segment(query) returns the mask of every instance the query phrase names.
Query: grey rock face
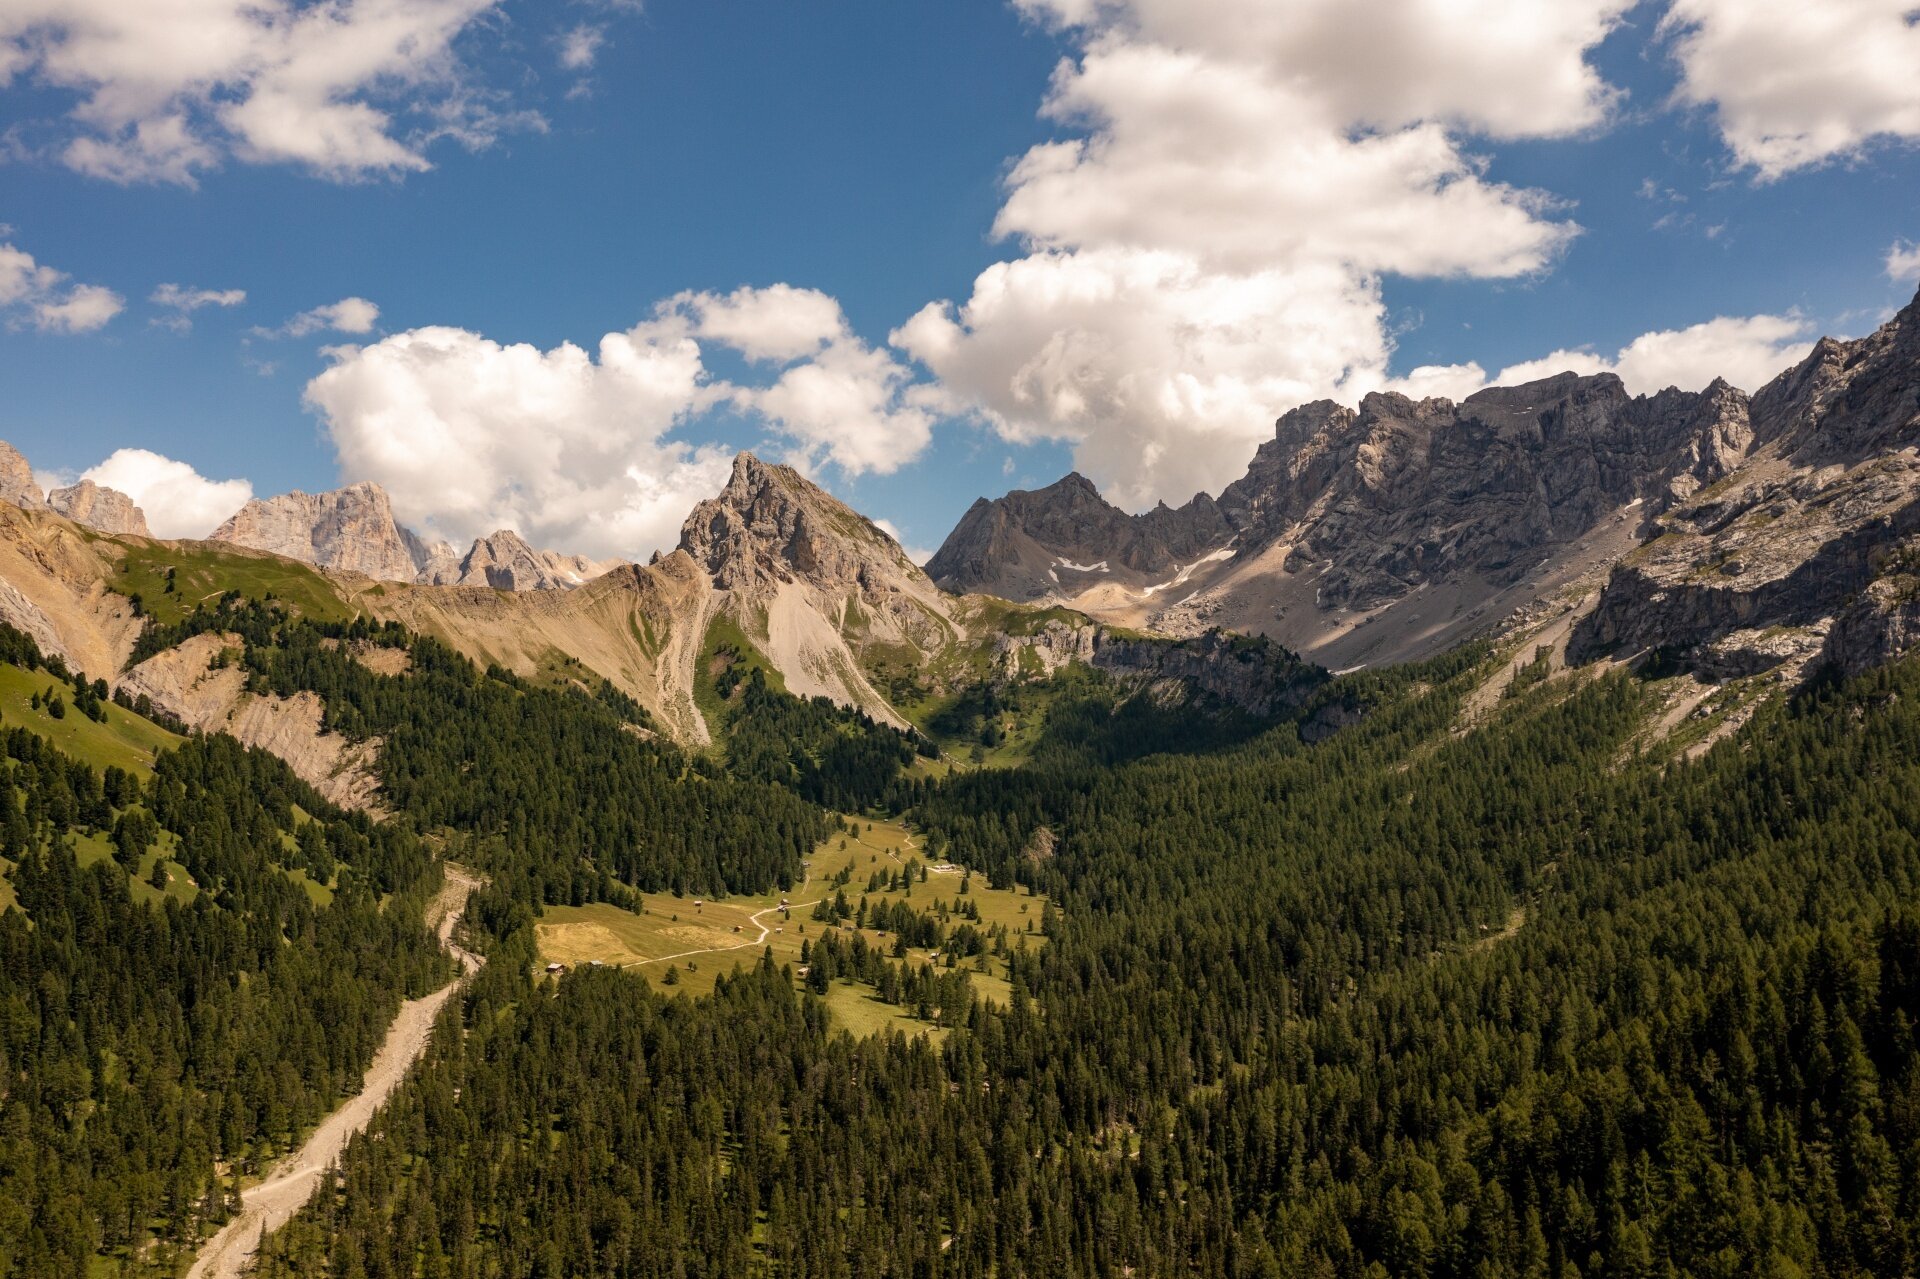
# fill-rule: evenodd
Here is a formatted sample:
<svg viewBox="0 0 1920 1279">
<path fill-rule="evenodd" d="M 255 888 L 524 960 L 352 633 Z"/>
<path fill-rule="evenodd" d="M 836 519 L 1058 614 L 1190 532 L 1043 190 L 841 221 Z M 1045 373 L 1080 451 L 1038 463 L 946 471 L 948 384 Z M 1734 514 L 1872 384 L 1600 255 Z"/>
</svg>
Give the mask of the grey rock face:
<svg viewBox="0 0 1920 1279">
<path fill-rule="evenodd" d="M 9 443 L 0 440 L 0 500 L 29 509 L 46 509 L 47 503 L 26 458 Z"/>
<path fill-rule="evenodd" d="M 213 539 L 230 542 L 328 568 L 362 573 L 380 580 L 436 585 L 490 586 L 508 590 L 561 589 L 579 585 L 612 565 L 533 548 L 510 529 L 477 540 L 463 558 L 445 542 L 430 544 L 395 519 L 387 493 L 377 484 L 364 482 L 322 494 L 291 493 L 250 502 L 212 534 Z"/>
<path fill-rule="evenodd" d="M 151 536 L 144 514 L 128 495 L 83 479 L 74 485 L 52 491 L 46 500 L 51 508 L 71 520 L 107 534 Z"/>
<path fill-rule="evenodd" d="M 859 672 L 857 654 L 878 647 L 898 654 L 904 645 L 928 654 L 949 643 L 955 631 L 948 601 L 887 533 L 788 467 L 765 463 L 747 452 L 736 457 L 729 481 L 717 497 L 697 504 L 683 525 L 680 547 L 726 596 L 723 606 L 789 681 L 789 687 L 809 695 L 820 692 L 880 714 L 892 714 Z"/>
<path fill-rule="evenodd" d="M 1829 661 L 1850 674 L 1899 656 L 1915 639 L 1916 566 L 1920 564 L 1920 306 L 1920 299 L 1873 335 L 1853 342 L 1824 341 L 1801 363 L 1753 396 L 1754 454 L 1727 480 L 1695 494 L 1661 518 L 1654 538 L 1614 568 L 1598 606 L 1574 638 L 1573 653 L 1582 656 L 1664 647 L 1706 673 L 1750 673 L 1797 660 L 1807 667 Z"/>
<path fill-rule="evenodd" d="M 996 636 L 997 668 L 1006 679 L 1050 673 L 1070 664 L 1086 665 L 1110 673 L 1127 685 L 1184 701 L 1196 700 L 1212 708 L 1228 707 L 1266 718 L 1304 705 L 1310 694 L 1329 678 L 1325 670 L 1303 661 L 1280 646 L 1264 639 L 1213 632 L 1181 640 L 1122 635 L 1097 625 L 1052 620 L 1028 634 Z"/>
<path fill-rule="evenodd" d="M 477 539 L 465 557 L 452 561 L 451 550 L 423 573 L 423 580 L 436 584 L 489 587 L 512 591 L 572 589 L 614 566 L 618 561 L 600 563 L 581 556 L 568 556 L 533 548 L 515 531 L 504 528 L 485 538 Z"/>
<path fill-rule="evenodd" d="M 1192 695 L 1264 718 L 1297 708 L 1329 677 L 1323 669 L 1301 661 L 1278 645 L 1262 639 L 1212 632 L 1180 641 L 1144 639 L 1102 632 L 1094 647 L 1092 665 L 1125 678 L 1152 685 L 1172 680 Z"/>
<path fill-rule="evenodd" d="M 1649 516 L 1724 476 L 1741 460 L 1753 439 L 1746 395 L 1720 381 L 1701 392 L 1632 397 L 1613 374 L 1584 377 L 1569 373 L 1523 385 L 1485 390 L 1458 404 L 1440 397 L 1417 402 L 1396 394 L 1369 395 L 1356 410 L 1326 400 L 1305 404 L 1282 417 L 1241 478 L 1214 500 L 1202 494 L 1176 512 L 1165 507 L 1136 518 L 1112 508 L 1077 474 L 1043 490 L 975 504 L 928 567 L 943 585 L 1033 600 L 1059 589 L 1061 562 L 1123 564 L 1148 578 L 1232 547 L 1236 562 L 1282 546 L 1288 572 L 1314 572 L 1321 607 L 1365 609 L 1423 586 L 1473 573 L 1501 587 L 1519 581 L 1542 557 L 1638 502 Z"/>
<path fill-rule="evenodd" d="M 717 497 L 697 504 L 683 525 L 680 546 L 711 575 L 717 587 L 751 596 L 789 581 L 831 590 L 850 587 L 928 592 L 926 576 L 884 531 L 789 468 L 763 462 L 749 452 L 737 455 L 728 484 Z"/>
<path fill-rule="evenodd" d="M 395 520 L 387 493 L 377 484 L 362 482 L 334 491 L 311 495 L 297 491 L 266 499 L 254 499 L 212 533 L 212 539 L 277 554 L 322 567 L 361 573 L 380 580 L 412 582 L 432 562 L 432 552 L 418 537 L 404 532 Z"/>
<path fill-rule="evenodd" d="M 1182 562 L 1198 558 L 1231 538 L 1234 530 L 1212 498 L 1202 493 L 1177 510 L 1162 504 L 1142 515 L 1131 515 L 1107 502 L 1090 481 L 1075 472 L 1037 491 L 1016 491 L 998 499 L 976 501 L 927 566 L 927 573 L 943 587 L 959 592 L 979 591 L 1017 600 L 1042 596 L 1058 585 L 1059 569 L 1080 565 L 1118 566 L 1145 575 L 1163 574 Z"/>
<path fill-rule="evenodd" d="M 1379 393 L 1364 399 L 1357 413 L 1323 401 L 1284 416 L 1245 477 L 1223 493 L 1220 506 L 1244 533 L 1248 548 L 1290 542 L 1289 569 L 1324 566 L 1319 597 L 1334 607 L 1366 608 L 1427 583 L 1472 571 L 1501 586 L 1519 580 L 1548 550 L 1576 539 L 1631 502 L 1656 510 L 1728 472 L 1751 437 L 1745 395 L 1719 381 L 1700 394 L 1668 390 L 1655 397 L 1630 397 L 1614 375 L 1563 375 L 1516 387 L 1488 389 L 1460 403 Z"/>
</svg>

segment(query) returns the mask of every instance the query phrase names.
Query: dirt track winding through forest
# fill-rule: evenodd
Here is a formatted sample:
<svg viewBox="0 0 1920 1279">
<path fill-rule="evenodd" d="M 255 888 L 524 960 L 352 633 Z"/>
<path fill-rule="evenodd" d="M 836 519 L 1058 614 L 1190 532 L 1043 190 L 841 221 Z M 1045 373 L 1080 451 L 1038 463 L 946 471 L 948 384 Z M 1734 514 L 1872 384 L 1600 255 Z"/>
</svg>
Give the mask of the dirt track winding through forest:
<svg viewBox="0 0 1920 1279">
<path fill-rule="evenodd" d="M 327 1170 L 339 1160 L 350 1137 L 366 1128 L 374 1113 L 386 1102 L 427 1047 L 437 1017 L 447 1000 L 485 961 L 451 942 L 452 934 L 478 881 L 449 865 L 445 885 L 432 910 L 439 916 L 438 935 L 442 946 L 462 964 L 461 977 L 426 996 L 404 1003 L 365 1076 L 362 1089 L 325 1119 L 302 1147 L 290 1155 L 263 1180 L 242 1192 L 242 1210 L 204 1245 L 187 1279 L 239 1279 L 252 1261 L 262 1239 L 289 1219 L 313 1196 Z"/>
<path fill-rule="evenodd" d="M 653 964 L 666 963 L 695 956 L 711 954 L 721 954 L 749 948 L 763 944 L 771 934 L 771 927 L 763 921 L 762 916 L 785 912 L 816 904 L 819 898 L 800 902 L 793 902 L 784 907 L 778 905 L 765 908 L 749 916 L 750 922 L 761 930 L 756 939 L 729 945 L 691 950 L 670 955 L 632 961 L 620 967 L 635 968 Z"/>
</svg>

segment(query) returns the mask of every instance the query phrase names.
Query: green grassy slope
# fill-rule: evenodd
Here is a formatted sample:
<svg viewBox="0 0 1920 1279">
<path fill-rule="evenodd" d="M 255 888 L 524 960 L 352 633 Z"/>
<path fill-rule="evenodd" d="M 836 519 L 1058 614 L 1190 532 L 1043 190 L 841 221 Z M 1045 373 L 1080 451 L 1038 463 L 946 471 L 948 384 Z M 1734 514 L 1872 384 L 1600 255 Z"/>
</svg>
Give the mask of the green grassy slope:
<svg viewBox="0 0 1920 1279">
<path fill-rule="evenodd" d="M 285 601 L 301 614 L 318 621 L 348 621 L 355 615 L 334 586 L 315 569 L 287 560 L 225 551 L 203 544 L 138 544 L 130 544 L 110 585 L 118 593 L 139 597 L 145 610 L 164 623 L 177 622 L 196 605 L 232 590 L 254 599 L 276 598 Z M 169 570 L 174 574 L 173 591 L 167 591 Z"/>
<path fill-rule="evenodd" d="M 49 739 L 61 752 L 101 769 L 114 765 L 144 777 L 150 774 L 155 752 L 180 743 L 182 738 L 115 705 L 105 704 L 106 722 L 94 722 L 72 706 L 73 688 L 47 672 L 30 672 L 10 664 L 0 663 L 0 719 L 21 725 Z M 56 719 L 43 708 L 36 710 L 31 705 L 33 694 L 57 690 L 67 705 L 65 717 Z"/>
</svg>

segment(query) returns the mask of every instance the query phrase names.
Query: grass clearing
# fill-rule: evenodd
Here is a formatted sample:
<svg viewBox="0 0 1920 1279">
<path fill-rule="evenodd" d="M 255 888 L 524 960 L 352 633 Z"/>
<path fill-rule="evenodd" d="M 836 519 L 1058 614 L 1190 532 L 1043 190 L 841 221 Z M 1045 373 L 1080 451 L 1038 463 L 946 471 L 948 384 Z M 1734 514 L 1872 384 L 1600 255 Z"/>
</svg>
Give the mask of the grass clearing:
<svg viewBox="0 0 1920 1279">
<path fill-rule="evenodd" d="M 141 855 L 136 872 L 129 875 L 131 893 L 136 901 L 152 905 L 171 898 L 184 904 L 190 903 L 201 890 L 175 859 L 179 840 L 172 832 L 163 830 L 154 846 Z M 106 833 L 94 833 L 76 837 L 74 841 L 75 860 L 82 867 L 113 859 L 113 848 Z M 151 879 L 156 862 L 166 862 L 168 869 L 168 884 L 164 891 L 154 888 Z"/>
<path fill-rule="evenodd" d="M 156 753 L 185 740 L 149 721 L 110 703 L 105 704 L 106 721 L 96 723 L 73 706 L 73 687 L 44 671 L 30 671 L 8 664 L 0 664 L 0 717 L 43 736 L 65 754 L 102 770 L 111 765 L 149 778 Z M 33 694 L 46 694 L 50 689 L 59 693 L 66 706 L 65 716 L 57 719 L 46 710 L 32 707 Z"/>
<path fill-rule="evenodd" d="M 717 612 L 708 624 L 694 672 L 694 701 L 716 745 L 724 740 L 727 717 L 727 699 L 722 697 L 714 681 L 731 666 L 738 669 L 742 682 L 754 670 L 761 671 L 769 687 L 781 693 L 788 692 L 784 677 L 769 661 L 733 618 Z"/>
<path fill-rule="evenodd" d="M 719 975 L 756 963 L 770 949 L 776 964 L 791 966 L 798 982 L 801 945 L 832 930 L 843 936 L 859 931 L 871 947 L 891 948 L 892 938 L 876 930 L 831 925 L 812 919 L 813 903 L 834 896 L 833 879 L 846 871 L 845 893 L 851 904 L 865 896 L 871 906 L 904 898 L 918 910 L 931 911 L 938 900 L 951 910 L 968 875 L 958 867 L 929 867 L 927 880 L 903 891 L 865 891 L 873 873 L 895 874 L 912 861 L 926 862 L 923 841 L 895 820 L 855 818 L 857 834 L 834 833 L 808 859 L 805 880 L 788 891 L 715 900 L 659 894 L 646 895 L 639 914 L 605 904 L 546 908 L 536 925 L 540 961 L 574 966 L 595 963 L 636 968 L 658 987 L 698 995 L 710 994 Z M 906 1008 L 880 1002 L 869 985 L 837 980 L 825 998 L 836 1023 L 856 1035 L 868 1035 L 890 1026 L 911 1032 L 937 1032 L 940 1028 L 914 1018 Z M 1045 899 L 1022 890 L 995 890 L 975 876 L 966 894 L 980 909 L 979 929 L 1005 924 L 1015 947 L 1038 948 Z M 989 956 L 987 973 L 966 964 L 976 996 L 1003 1005 L 1010 999 L 1005 962 Z M 915 949 L 904 961 L 919 967 L 931 961 L 928 951 Z M 676 973 L 672 987 L 665 986 L 669 968 Z"/>
<path fill-rule="evenodd" d="M 229 552 L 197 545 L 127 544 L 119 568 L 109 583 L 114 591 L 127 596 L 140 596 L 143 608 L 165 624 L 179 621 L 198 604 L 210 602 L 233 589 L 252 599 L 275 598 L 288 604 L 301 615 L 316 621 L 349 621 L 356 614 L 333 585 L 315 569 L 287 560 Z M 173 591 L 167 591 L 169 571 L 174 574 Z"/>
</svg>

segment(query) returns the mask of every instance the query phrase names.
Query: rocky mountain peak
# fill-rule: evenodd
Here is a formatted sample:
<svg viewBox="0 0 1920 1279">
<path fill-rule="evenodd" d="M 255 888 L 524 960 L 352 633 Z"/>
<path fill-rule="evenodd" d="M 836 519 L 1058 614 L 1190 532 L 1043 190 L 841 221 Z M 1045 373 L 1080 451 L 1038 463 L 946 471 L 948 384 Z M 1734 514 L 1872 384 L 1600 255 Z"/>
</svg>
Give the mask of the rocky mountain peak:
<svg viewBox="0 0 1920 1279">
<path fill-rule="evenodd" d="M 1016 490 L 998 499 L 976 502 L 928 564 L 928 573 L 945 588 L 961 592 L 979 591 L 1019 599 L 1039 598 L 1060 591 L 1065 583 L 1099 575 L 1131 581 L 1166 572 L 1178 564 L 1204 554 L 1232 536 L 1233 529 L 1212 498 L 1202 493 L 1180 509 L 1161 503 L 1143 515 L 1132 515 L 1106 500 L 1091 481 L 1076 471 L 1044 488 L 1032 491 Z"/>
<path fill-rule="evenodd" d="M 1854 341 L 1821 340 L 1806 357 L 1751 397 L 1750 456 L 1722 482 L 1689 494 L 1660 517 L 1651 539 L 1614 566 L 1596 607 L 1574 638 L 1573 652 L 1586 656 L 1659 647 L 1710 677 L 1745 676 L 1776 667 L 1802 671 L 1825 663 L 1853 673 L 1897 656 L 1920 641 L 1920 458 L 1920 303 L 1920 298 L 1874 333 Z"/>
<path fill-rule="evenodd" d="M 511 591 L 572 589 L 620 564 L 621 560 L 595 561 L 583 556 L 563 554 L 534 548 L 514 529 L 503 529 L 475 541 L 466 555 L 456 560 L 448 547 L 445 564 L 421 579 L 435 585 L 479 586 Z"/>
<path fill-rule="evenodd" d="M 143 512 L 129 496 L 113 488 L 100 486 L 89 480 L 82 479 L 73 485 L 53 490 L 46 500 L 52 509 L 71 520 L 110 535 L 152 536 Z"/>
<path fill-rule="evenodd" d="M 211 534 L 210 538 L 284 556 L 326 568 L 361 573 L 380 580 L 413 582 L 434 563 L 436 550 L 396 522 L 387 493 L 376 483 L 364 481 L 317 495 L 298 491 L 249 502 Z"/>
<path fill-rule="evenodd" d="M 917 592 L 932 585 L 885 531 L 786 465 L 766 463 L 747 451 L 736 456 L 728 483 L 718 496 L 697 504 L 683 525 L 680 546 L 725 590 L 754 593 L 794 580 L 829 588 L 892 580 Z"/>
<path fill-rule="evenodd" d="M 898 724 L 901 720 L 863 674 L 858 653 L 879 645 L 896 654 L 904 647 L 930 652 L 950 641 L 955 630 L 949 603 L 887 533 L 792 469 L 743 453 L 736 458 L 728 483 L 718 496 L 697 504 L 685 522 L 677 553 L 705 574 L 719 593 L 717 605 L 782 673 L 791 691 L 804 696 L 824 695 Z"/>
<path fill-rule="evenodd" d="M 27 459 L 10 443 L 0 440 L 0 500 L 26 509 L 51 510 L 74 522 L 110 535 L 131 534 L 150 537 L 144 514 L 128 495 L 85 479 L 48 493 L 43 491 Z"/>
<path fill-rule="evenodd" d="M 43 492 L 34 476 L 30 463 L 13 445 L 0 440 L 0 500 L 29 509 L 45 509 L 47 505 Z"/>
<path fill-rule="evenodd" d="M 1913 370 L 1920 366 L 1920 297 L 1875 332 L 1854 342 L 1822 338 L 1804 360 L 1763 387 L 1753 398 L 1753 414 L 1758 442 L 1773 445 L 1777 452 L 1807 465 L 1857 462 L 1867 456 L 1920 438 L 1920 379 Z"/>
<path fill-rule="evenodd" d="M 1719 380 L 1701 391 L 1632 396 L 1617 375 L 1564 372 L 1518 385 L 1488 388 L 1459 401 L 1374 392 L 1352 407 L 1329 400 L 1310 401 L 1281 416 L 1242 476 L 1219 494 L 1133 516 L 1113 508 L 1075 476 L 1037 492 L 1016 492 L 971 508 L 928 567 L 949 589 L 984 590 L 1019 600 L 1058 599 L 1117 623 L 1186 635 L 1220 625 L 1267 634 L 1337 665 L 1409 655 L 1491 620 L 1628 547 L 1648 519 L 1735 471 L 1756 445 L 1748 396 Z M 1357 629 L 1405 603 L 1405 625 Z M 1420 606 L 1414 597 L 1431 589 L 1441 602 Z"/>
</svg>

